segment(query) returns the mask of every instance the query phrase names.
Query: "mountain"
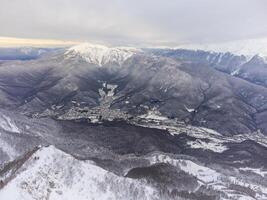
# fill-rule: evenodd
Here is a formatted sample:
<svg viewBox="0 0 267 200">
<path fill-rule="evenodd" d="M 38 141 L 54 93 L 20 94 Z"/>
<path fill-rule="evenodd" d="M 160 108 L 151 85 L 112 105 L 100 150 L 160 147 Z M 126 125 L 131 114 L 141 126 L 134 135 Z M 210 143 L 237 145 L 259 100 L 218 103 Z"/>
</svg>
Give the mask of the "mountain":
<svg viewBox="0 0 267 200">
<path fill-rule="evenodd" d="M 23 47 L 19 48 L 0 48 L 0 61 L 11 60 L 27 60 L 36 59 L 47 53 L 51 52 L 49 51 L 54 51 L 58 49 L 54 48 L 40 48 L 26 47 Z"/>
<path fill-rule="evenodd" d="M 191 62 L 208 65 L 213 68 L 217 69 L 217 70 L 243 79 L 248 81 L 262 86 L 267 87 L 266 77 L 267 69 L 267 63 L 265 58 L 258 55 L 249 56 L 241 55 L 236 55 L 232 53 L 228 52 L 225 53 L 200 50 L 175 49 L 149 49 L 148 51 L 158 56 L 170 57 L 179 61 L 186 62 Z"/>
<path fill-rule="evenodd" d="M 267 88 L 221 72 L 208 64 L 180 59 L 176 57 L 182 50 L 176 50 L 175 59 L 167 53 L 161 52 L 159 56 L 148 51 L 135 50 L 125 51 L 132 55 L 122 62 L 126 54 L 123 48 L 109 48 L 91 46 L 85 51 L 87 44 L 68 49 L 65 53 L 57 52 L 48 57 L 24 62 L 10 62 L 2 64 L 0 71 L 1 99 L 0 104 L 2 108 L 11 108 L 31 116 L 54 116 L 58 118 L 68 118 L 69 116 L 81 114 L 105 119 L 120 118 L 126 119 L 139 116 L 155 110 L 167 117 L 190 124 L 214 129 L 225 134 L 232 134 L 249 133 L 260 130 L 265 134 L 267 129 L 264 117 L 266 112 Z M 197 55 L 193 54 L 194 59 L 198 59 Z M 230 56 L 226 57 L 234 63 Z M 93 58 L 88 60 L 88 56 Z"/>
<path fill-rule="evenodd" d="M 24 200 L 41 199 L 57 200 L 62 199 L 187 199 L 193 200 L 212 199 L 266 199 L 267 153 L 267 89 L 265 83 L 266 61 L 260 56 L 249 57 L 230 53 L 221 53 L 198 50 L 172 49 L 140 49 L 125 47 L 108 47 L 100 45 L 83 44 L 66 49 L 53 50 L 37 59 L 1 62 L 0 70 L 0 199 L 20 199 Z"/>
<path fill-rule="evenodd" d="M 212 130 L 180 124 L 169 124 L 164 127 L 150 119 L 142 118 L 147 127 L 143 127 L 122 122 L 106 122 L 97 125 L 81 121 L 42 119 L 31 119 L 17 113 L 12 113 L 1 110 L 0 117 L 7 120 L 1 124 L 0 130 L 5 136 L 1 135 L 1 143 L 0 152 L 15 152 L 8 160 L 1 156 L 0 181 L 0 199 L 21 199 L 25 200 L 38 199 L 70 199 L 74 198 L 85 199 L 194 199 L 238 199 L 249 198 L 263 199 L 267 198 L 265 177 L 267 173 L 266 164 L 267 142 L 266 137 L 259 133 L 226 137 Z M 240 159 L 247 161 L 240 163 Z M 170 132 L 166 131 L 166 126 Z"/>
<path fill-rule="evenodd" d="M 130 57 L 137 53 L 141 51 L 135 48 L 119 47 L 111 47 L 111 48 L 101 45 L 95 45 L 87 43 L 79 45 L 78 45 L 68 49 L 65 53 L 66 56 L 70 58 L 79 56 L 83 59 L 87 61 L 88 63 L 95 64 L 100 66 L 113 63 L 120 65 L 126 60 Z"/>
<path fill-rule="evenodd" d="M 254 57 L 252 56 L 258 55 L 265 58 L 267 57 L 267 52 L 266 48 L 267 44 L 267 38 L 253 38 L 255 39 L 237 40 L 225 42 L 208 43 L 204 43 L 194 44 L 195 43 L 189 44 L 184 44 L 177 47 L 177 48 L 181 49 L 196 50 L 202 50 L 207 51 L 220 52 L 224 53 L 231 52 L 232 54 L 239 55 L 239 56 L 244 55 L 249 58 Z"/>
</svg>

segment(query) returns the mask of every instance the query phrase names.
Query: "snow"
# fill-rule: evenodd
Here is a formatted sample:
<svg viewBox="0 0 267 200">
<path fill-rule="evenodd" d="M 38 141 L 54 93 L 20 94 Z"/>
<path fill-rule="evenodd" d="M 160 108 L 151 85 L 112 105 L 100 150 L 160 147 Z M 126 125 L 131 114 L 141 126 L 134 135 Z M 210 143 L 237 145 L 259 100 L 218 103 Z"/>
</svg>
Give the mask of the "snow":
<svg viewBox="0 0 267 200">
<path fill-rule="evenodd" d="M 248 195 L 243 195 L 229 188 L 229 185 L 234 184 L 238 184 L 238 185 L 250 188 L 256 191 L 256 198 L 252 198 L 255 199 L 267 199 L 267 190 L 266 186 L 258 184 L 253 183 L 248 181 L 248 179 L 240 174 L 236 173 L 235 176 L 232 176 L 227 173 L 226 174 L 220 173 L 223 171 L 217 171 L 214 169 L 207 167 L 209 166 L 204 166 L 198 162 L 187 159 L 178 159 L 166 154 L 167 155 L 159 154 L 154 154 L 147 158 L 151 164 L 162 163 L 166 163 L 174 166 L 196 177 L 199 181 L 200 185 L 204 185 L 212 187 L 216 190 L 225 192 L 227 195 L 225 199 L 237 199 L 235 200 L 252 199 Z M 251 168 L 242 168 L 246 170 L 251 170 Z"/>
<path fill-rule="evenodd" d="M 260 199 L 263 200 L 267 199 L 267 187 L 264 185 L 257 184 L 253 183 L 250 182 L 250 183 L 245 182 L 242 178 L 243 177 L 235 177 L 231 176 L 229 177 L 228 177 L 231 182 L 242 186 L 251 188 L 252 189 L 256 192 L 256 199 Z"/>
<path fill-rule="evenodd" d="M 15 159 L 18 155 L 18 154 L 14 148 L 7 142 L 2 139 L 1 138 L 1 131 L 0 133 L 0 150 L 4 152 L 9 158 L 9 160 L 11 160 Z M 1 162 L 0 165 L 2 164 Z"/>
<path fill-rule="evenodd" d="M 105 99 L 103 98 L 107 95 L 106 94 L 104 90 L 104 86 L 102 89 L 101 87 L 98 91 L 99 94 L 101 99 Z"/>
<path fill-rule="evenodd" d="M 95 64 L 99 66 L 102 66 L 108 63 L 116 63 L 120 65 L 126 60 L 135 54 L 141 51 L 142 50 L 134 48 L 126 47 L 109 47 L 101 45 L 95 45 L 87 43 L 85 43 L 70 48 L 66 51 L 65 55 L 73 57 L 73 56 L 77 55 L 82 57 L 87 62 Z"/>
<path fill-rule="evenodd" d="M 169 119 L 161 115 L 157 110 L 153 109 L 146 114 L 139 116 L 138 119 L 143 120 L 141 124 L 139 121 L 136 125 L 152 128 L 155 128 L 163 130 L 167 130 L 172 135 L 178 135 L 184 133 L 190 136 L 195 138 L 197 140 L 194 142 L 188 142 L 187 144 L 191 146 L 191 148 L 198 148 L 207 149 L 211 150 L 215 152 L 222 152 L 228 149 L 224 143 L 234 142 L 238 143 L 242 142 L 246 140 L 252 140 L 266 147 L 267 147 L 267 137 L 259 130 L 255 132 L 251 133 L 244 133 L 242 134 L 229 136 L 223 135 L 216 131 L 215 130 L 203 127 L 199 127 L 188 125 L 186 125 L 182 122 L 177 121 Z M 204 142 L 207 138 L 209 142 Z M 216 107 L 219 108 L 220 104 Z"/>
<path fill-rule="evenodd" d="M 227 148 L 227 147 L 220 143 L 212 142 L 214 141 L 206 142 L 205 142 L 199 139 L 198 139 L 194 141 L 191 141 L 187 142 L 188 146 L 189 144 L 191 148 L 198 148 L 210 150 L 216 152 L 221 153 L 229 148 Z"/>
<path fill-rule="evenodd" d="M 150 110 L 146 113 L 148 114 L 145 114 L 138 117 L 143 118 L 150 120 L 161 121 L 167 120 L 168 118 L 162 115 L 161 114 L 160 112 L 155 109 L 151 110 Z"/>
<path fill-rule="evenodd" d="M 218 63 L 221 63 L 223 55 L 224 54 L 219 54 Z"/>
<path fill-rule="evenodd" d="M 112 100 L 112 97 L 114 97 L 116 88 L 118 87 L 118 85 L 110 84 L 106 83 L 108 82 L 103 82 L 102 85 L 103 87 L 98 90 L 99 94 L 101 98 L 100 100 Z M 106 89 L 107 91 L 104 90 Z"/>
<path fill-rule="evenodd" d="M 0 128 L 1 128 L 7 131 L 11 132 L 20 133 L 20 131 L 18 127 L 16 125 L 9 117 L 5 115 L 1 115 L 0 118 Z"/>
<path fill-rule="evenodd" d="M 226 42 L 208 43 L 188 44 L 181 45 L 176 48 L 187 49 L 204 50 L 206 51 L 221 52 L 223 53 L 230 52 L 236 55 L 243 55 L 247 56 L 247 60 L 251 58 L 251 56 L 258 55 L 266 58 L 267 54 L 267 47 L 266 49 L 267 43 L 267 38 L 258 38 L 260 39 L 255 39 L 239 40 Z"/>
<path fill-rule="evenodd" d="M 196 111 L 194 110 L 196 109 L 190 108 L 189 108 L 186 106 L 185 105 L 186 110 L 191 113 L 192 112 Z"/>
<path fill-rule="evenodd" d="M 203 127 L 197 127 L 201 130 L 204 131 L 210 135 L 211 137 L 211 135 L 216 136 L 222 136 L 220 133 L 212 129 L 207 128 Z"/>
<path fill-rule="evenodd" d="M 246 167 L 242 168 L 239 168 L 239 170 L 252 172 L 257 174 L 263 177 L 267 176 L 267 171 L 261 168 L 253 168 Z"/>
<path fill-rule="evenodd" d="M 78 160 L 71 156 L 51 146 L 39 149 L 24 165 L 23 168 L 17 176 L 5 187 L 0 192 L 0 199 L 25 200 L 45 199 L 50 200 L 71 200 L 75 199 L 84 200 L 91 200 L 95 199 L 108 200 L 115 200 L 129 199 L 134 196 L 137 199 L 158 199 L 156 190 L 140 181 L 128 178 L 118 176 L 97 166 L 91 161 L 84 161 Z"/>
<path fill-rule="evenodd" d="M 107 96 L 111 97 L 114 96 L 115 92 L 115 90 L 118 86 L 119 85 L 107 84 L 106 88 L 109 90 L 107 94 Z"/>
<path fill-rule="evenodd" d="M 224 139 L 232 142 L 241 142 L 247 140 L 252 140 L 266 147 L 267 147 L 267 137 L 259 131 L 256 132 L 247 134 L 245 134 L 235 135 L 231 137 L 226 138 Z"/>
<path fill-rule="evenodd" d="M 232 76 L 238 75 L 240 70 L 240 68 L 237 69 L 232 72 L 231 73 Z"/>
<path fill-rule="evenodd" d="M 202 182 L 206 184 L 208 184 L 216 182 L 220 179 L 220 174 L 218 173 L 214 170 L 204 166 L 202 166 L 190 160 L 180 159 L 174 159 L 166 155 L 157 155 L 155 156 L 150 158 L 150 160 L 151 164 L 162 163 L 167 163 L 178 167 L 182 170 L 198 178 Z"/>
<path fill-rule="evenodd" d="M 182 124 L 178 122 L 171 120 L 160 115 L 154 110 L 152 111 L 149 111 L 148 114 L 143 115 L 139 116 L 139 119 L 144 120 L 146 120 L 144 125 L 143 123 L 142 126 L 151 128 L 155 128 L 164 130 L 168 130 L 168 132 L 172 135 L 178 135 L 182 133 L 184 133 L 196 139 L 195 141 L 188 141 L 187 144 L 192 148 L 198 148 L 206 150 L 209 150 L 220 153 L 228 149 L 224 144 L 224 143 L 229 141 L 234 142 L 231 137 L 223 136 L 221 134 L 214 130 L 202 127 L 196 127 L 188 125 Z M 139 124 L 137 123 L 137 125 L 141 125 Z M 242 141 L 244 140 L 239 139 Z M 209 141 L 204 141 L 207 140 Z"/>
<path fill-rule="evenodd" d="M 202 181 L 207 184 L 207 183 L 211 183 L 215 182 L 219 180 L 220 174 L 218 173 L 214 170 L 210 169 L 210 168 L 199 165 L 189 160 L 183 160 L 180 165 L 179 165 L 182 170 L 186 172 L 195 176 Z"/>
</svg>

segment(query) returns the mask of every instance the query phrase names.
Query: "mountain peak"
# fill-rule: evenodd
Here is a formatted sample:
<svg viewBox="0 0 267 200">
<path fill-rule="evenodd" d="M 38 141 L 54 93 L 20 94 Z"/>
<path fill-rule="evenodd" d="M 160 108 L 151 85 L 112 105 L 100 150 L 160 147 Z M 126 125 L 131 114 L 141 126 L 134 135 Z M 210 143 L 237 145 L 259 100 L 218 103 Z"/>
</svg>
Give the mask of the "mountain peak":
<svg viewBox="0 0 267 200">
<path fill-rule="evenodd" d="M 77 45 L 70 48 L 66 51 L 65 55 L 70 55 L 71 57 L 75 56 L 79 56 L 83 58 L 86 61 L 97 65 L 102 66 L 108 63 L 115 63 L 119 65 L 120 65 L 126 60 L 133 55 L 141 51 L 142 50 L 134 48 L 128 47 L 109 47 L 102 45 L 93 44 L 87 43 L 82 43 L 84 44 Z"/>
</svg>

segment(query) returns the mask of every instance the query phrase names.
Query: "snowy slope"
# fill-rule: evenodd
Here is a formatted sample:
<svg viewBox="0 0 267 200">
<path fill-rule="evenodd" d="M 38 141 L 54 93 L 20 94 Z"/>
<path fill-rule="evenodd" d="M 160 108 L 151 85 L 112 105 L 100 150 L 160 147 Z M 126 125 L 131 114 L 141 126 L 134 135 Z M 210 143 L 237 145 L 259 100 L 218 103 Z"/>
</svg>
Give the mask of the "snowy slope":
<svg viewBox="0 0 267 200">
<path fill-rule="evenodd" d="M 262 38 L 260 39 L 256 39 L 240 40 L 228 42 L 218 43 L 211 43 L 187 44 L 178 46 L 177 48 L 203 50 L 207 51 L 224 52 L 222 53 L 230 52 L 236 55 L 244 55 L 250 57 L 250 58 L 255 55 L 258 55 L 265 58 L 267 57 L 267 38 Z"/>
<path fill-rule="evenodd" d="M 140 51 L 139 49 L 124 47 L 109 47 L 101 45 L 95 45 L 87 43 L 85 43 L 69 48 L 64 55 L 72 57 L 75 56 L 79 56 L 81 57 L 88 62 L 91 63 L 101 66 L 102 66 L 108 63 L 115 63 L 120 65 L 126 60 L 133 55 Z"/>
<path fill-rule="evenodd" d="M 97 166 L 92 161 L 80 161 L 52 146 L 48 147 L 45 147 L 39 150 L 24 164 L 23 169 L 9 184 L 0 191 L 0 199 L 7 200 L 7 199 L 18 200 L 32 200 L 37 199 L 41 200 L 45 199 L 50 200 L 71 200 L 75 199 L 84 200 L 99 199 L 103 200 L 107 199 L 111 200 L 128 199 L 149 199 L 158 199 L 157 196 L 156 191 L 152 188 L 139 181 L 128 178 L 120 177 Z"/>
<path fill-rule="evenodd" d="M 20 133 L 20 131 L 18 127 L 16 125 L 9 117 L 4 115 L 0 115 L 0 130 L 1 128 L 7 131 L 18 133 Z"/>
<path fill-rule="evenodd" d="M 229 174 L 226 170 L 223 174 L 221 170 L 215 170 L 206 166 L 203 166 L 190 160 L 178 159 L 174 159 L 167 155 L 155 155 L 150 158 L 151 164 L 160 163 L 167 163 L 177 167 L 186 172 L 198 178 L 200 184 L 203 184 L 212 188 L 220 191 L 226 194 L 219 199 L 232 200 L 251 200 L 256 199 L 263 200 L 267 198 L 267 189 L 266 185 L 256 184 L 252 181 L 250 182 L 249 178 L 241 175 L 243 171 L 250 171 L 256 173 L 261 175 L 259 176 L 264 176 L 267 172 L 261 169 L 245 168 L 236 169 L 234 173 Z M 242 194 L 242 192 L 233 190 L 231 187 L 232 184 L 237 184 L 243 187 L 252 188 L 256 192 L 254 196 L 246 194 Z"/>
</svg>

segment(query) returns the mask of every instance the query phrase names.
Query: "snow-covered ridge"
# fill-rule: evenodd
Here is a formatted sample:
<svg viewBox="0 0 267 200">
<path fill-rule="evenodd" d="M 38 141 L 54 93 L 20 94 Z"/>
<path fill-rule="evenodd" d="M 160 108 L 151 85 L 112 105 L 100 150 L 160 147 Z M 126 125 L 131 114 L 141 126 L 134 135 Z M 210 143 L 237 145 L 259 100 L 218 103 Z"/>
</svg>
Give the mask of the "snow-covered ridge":
<svg viewBox="0 0 267 200">
<path fill-rule="evenodd" d="M 175 48 L 194 50 L 192 49 L 198 50 L 211 51 L 216 52 L 220 52 L 224 53 L 229 52 L 236 55 L 242 55 L 247 56 L 250 58 L 256 55 L 258 55 L 266 60 L 267 56 L 267 38 L 259 38 L 261 39 L 256 39 L 240 40 L 227 42 L 213 43 L 207 43 L 191 44 L 187 44 L 181 45 Z"/>
<path fill-rule="evenodd" d="M 134 48 L 128 47 L 109 47 L 101 45 L 94 45 L 89 43 L 85 43 L 70 48 L 66 51 L 65 55 L 70 56 L 72 57 L 77 55 L 81 57 L 88 62 L 91 63 L 101 66 L 102 66 L 108 63 L 116 63 L 120 65 L 126 60 L 133 55 L 141 51 L 142 50 Z"/>
<path fill-rule="evenodd" d="M 42 148 L 32 155 L 30 159 L 25 163 L 21 171 L 4 189 L 0 190 L 0 200 L 6 200 L 10 199 L 15 200 L 33 200 L 37 199 L 41 200 L 45 199 L 50 200 L 70 200 L 74 199 L 87 200 L 99 199 L 104 200 L 116 200 L 131 199 L 131 196 L 141 200 L 156 199 L 157 193 L 153 188 L 140 181 L 118 176 L 97 166 L 91 161 L 81 161 L 59 150 L 52 146 Z"/>
</svg>

